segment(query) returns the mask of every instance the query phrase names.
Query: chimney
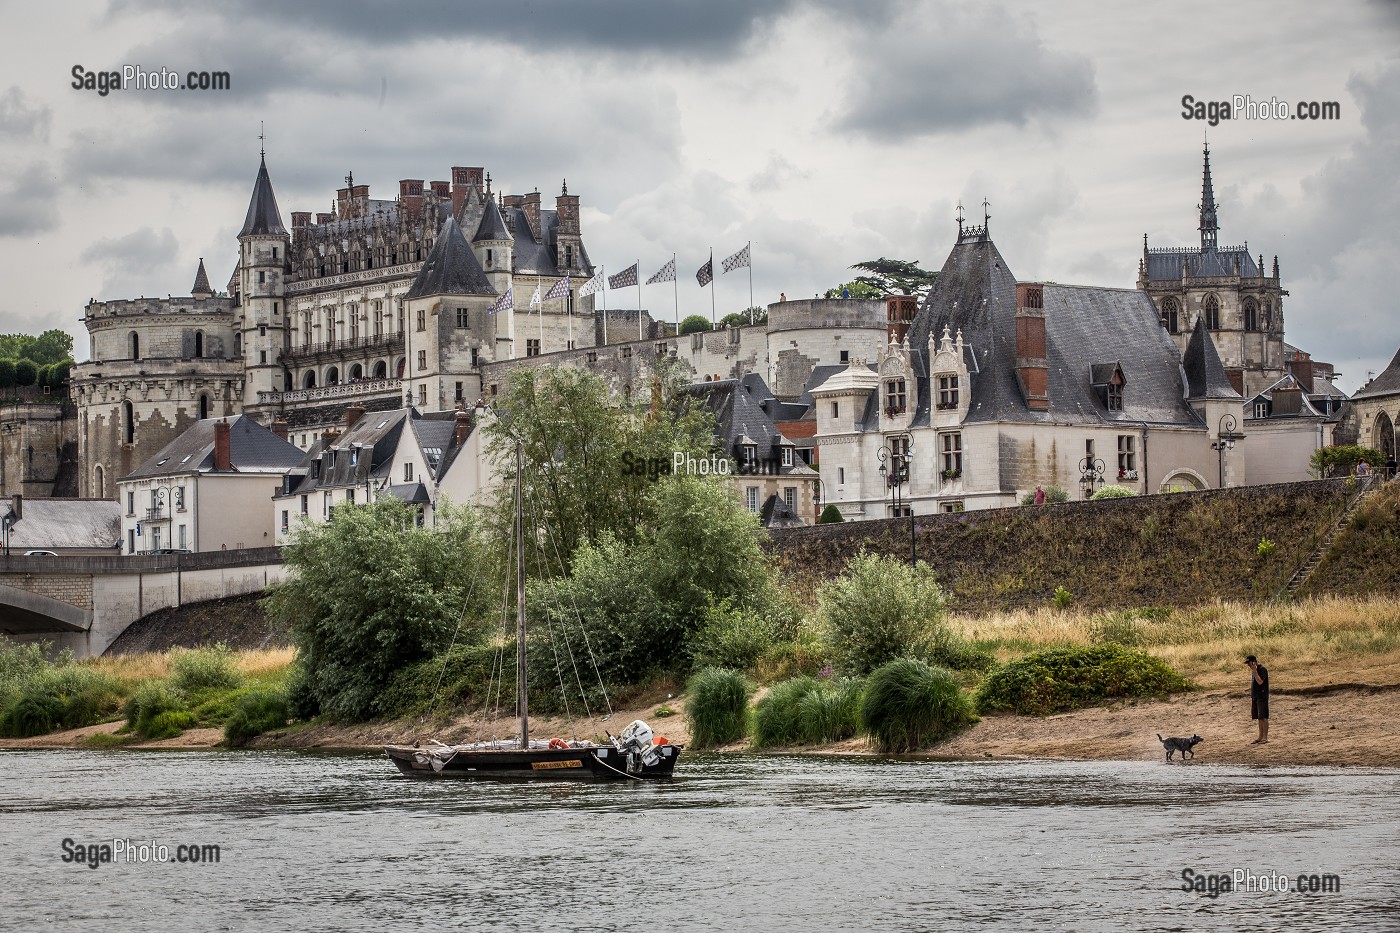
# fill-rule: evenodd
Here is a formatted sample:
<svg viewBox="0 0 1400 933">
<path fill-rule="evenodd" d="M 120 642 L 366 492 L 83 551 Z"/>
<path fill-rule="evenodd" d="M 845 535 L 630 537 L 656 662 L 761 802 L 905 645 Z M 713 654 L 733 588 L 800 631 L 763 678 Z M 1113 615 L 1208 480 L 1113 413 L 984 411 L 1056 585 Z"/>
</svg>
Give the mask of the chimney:
<svg viewBox="0 0 1400 933">
<path fill-rule="evenodd" d="M 340 431 L 330 427 L 322 432 L 322 446 L 323 450 L 328 449 L 338 440 L 341 435 Z"/>
<path fill-rule="evenodd" d="M 471 188 L 484 189 L 484 170 L 479 167 L 465 167 L 455 166 L 451 168 L 452 182 L 452 197 L 454 214 L 460 213 L 467 193 Z"/>
<path fill-rule="evenodd" d="M 430 186 L 433 196 L 442 201 L 451 200 L 449 181 L 431 181 Z"/>
<path fill-rule="evenodd" d="M 310 225 L 311 221 L 311 212 L 298 211 L 291 214 L 292 220 L 292 225 L 294 229 Z"/>
<path fill-rule="evenodd" d="M 23 519 L 23 494 L 19 493 L 15 493 L 12 497 L 12 510 L 15 522 Z"/>
<path fill-rule="evenodd" d="M 1016 283 L 1017 305 L 1015 315 L 1016 349 L 1016 364 L 1018 380 L 1028 408 L 1037 411 L 1049 410 L 1046 330 L 1042 283 Z"/>
<path fill-rule="evenodd" d="M 580 235 L 579 210 L 579 197 L 575 195 L 569 195 L 566 187 L 563 193 L 556 197 L 556 208 L 558 220 L 558 233 L 565 235 Z M 532 226 L 538 226 L 537 222 L 532 222 Z"/>
<path fill-rule="evenodd" d="M 288 422 L 281 417 L 273 418 L 271 425 L 271 430 L 274 435 L 285 441 L 289 438 Z"/>
<path fill-rule="evenodd" d="M 470 434 L 473 427 L 474 419 L 472 413 L 464 410 L 460 410 L 455 413 L 454 447 L 459 447 L 463 445 Z"/>
<path fill-rule="evenodd" d="M 351 215 L 351 189 L 349 187 L 337 189 L 336 208 L 337 219 L 348 219 Z"/>
<path fill-rule="evenodd" d="M 522 200 L 521 205 L 529 225 L 531 234 L 535 240 L 540 240 L 540 193 L 536 190 L 525 195 Z"/>
<path fill-rule="evenodd" d="M 226 419 L 222 419 L 214 423 L 214 447 L 213 452 L 215 471 L 227 471 L 231 469 L 231 442 L 230 425 Z"/>
<path fill-rule="evenodd" d="M 365 413 L 365 409 L 363 405 L 359 404 L 353 404 L 346 407 L 345 412 L 345 431 L 348 433 Z"/>
<path fill-rule="evenodd" d="M 1315 375 L 1313 362 L 1308 354 L 1299 352 L 1295 358 L 1286 364 L 1288 370 L 1300 384 L 1310 390 L 1315 386 Z"/>
<path fill-rule="evenodd" d="M 916 296 L 896 295 L 886 295 L 885 299 L 887 310 L 887 339 L 897 342 L 903 341 L 917 312 L 917 300 Z"/>
<path fill-rule="evenodd" d="M 414 218 L 418 217 L 421 213 L 423 201 L 423 179 L 404 179 L 399 181 L 399 198 L 407 215 Z"/>
<path fill-rule="evenodd" d="M 1303 393 L 1299 388 L 1293 387 L 1275 389 L 1272 393 L 1272 415 L 1299 414 L 1303 409 Z"/>
<path fill-rule="evenodd" d="M 326 224 L 335 222 L 337 218 L 335 213 L 318 212 L 316 215 L 316 224 Z"/>
</svg>

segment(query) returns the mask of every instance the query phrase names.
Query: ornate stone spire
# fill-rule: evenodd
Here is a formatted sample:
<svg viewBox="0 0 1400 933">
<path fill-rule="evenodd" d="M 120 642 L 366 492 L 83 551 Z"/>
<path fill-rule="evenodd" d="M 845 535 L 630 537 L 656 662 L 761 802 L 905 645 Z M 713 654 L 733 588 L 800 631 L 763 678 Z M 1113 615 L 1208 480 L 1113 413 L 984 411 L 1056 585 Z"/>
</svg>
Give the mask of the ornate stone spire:
<svg viewBox="0 0 1400 933">
<path fill-rule="evenodd" d="M 1214 199 L 1209 157 L 1209 149 L 1206 143 L 1204 151 L 1203 183 L 1201 201 L 1198 207 L 1200 214 L 1201 251 L 1215 251 L 1217 244 L 1218 226 L 1217 205 Z"/>
</svg>

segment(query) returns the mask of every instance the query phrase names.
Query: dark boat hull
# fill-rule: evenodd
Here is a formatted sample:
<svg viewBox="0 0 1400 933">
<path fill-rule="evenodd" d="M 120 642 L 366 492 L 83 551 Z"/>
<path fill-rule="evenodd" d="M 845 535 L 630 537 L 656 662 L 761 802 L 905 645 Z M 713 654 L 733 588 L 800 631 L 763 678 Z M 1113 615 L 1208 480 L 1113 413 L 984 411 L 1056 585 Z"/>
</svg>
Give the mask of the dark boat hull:
<svg viewBox="0 0 1400 933">
<path fill-rule="evenodd" d="M 670 779 L 682 749 L 679 745 L 657 746 L 658 761 L 650 766 L 639 760 L 629 761 L 629 756 L 607 746 L 555 749 L 542 748 L 522 749 L 460 749 L 441 762 L 441 768 L 434 767 L 435 749 L 416 748 L 411 746 L 386 746 L 385 751 L 403 774 L 416 778 L 431 779 L 439 778 L 489 780 L 549 780 L 620 781 Z"/>
</svg>

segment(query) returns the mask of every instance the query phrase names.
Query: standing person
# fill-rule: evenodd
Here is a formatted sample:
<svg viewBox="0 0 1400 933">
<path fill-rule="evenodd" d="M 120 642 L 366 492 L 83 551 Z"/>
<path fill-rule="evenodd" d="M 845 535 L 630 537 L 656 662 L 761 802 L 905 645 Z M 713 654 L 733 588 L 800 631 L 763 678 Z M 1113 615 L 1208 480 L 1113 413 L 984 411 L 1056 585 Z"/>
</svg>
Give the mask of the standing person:
<svg viewBox="0 0 1400 933">
<path fill-rule="evenodd" d="M 1369 463 L 1363 459 L 1357 463 L 1355 471 L 1357 476 L 1366 477 L 1370 471 Z"/>
<path fill-rule="evenodd" d="M 1254 654 L 1246 657 L 1246 665 L 1251 669 L 1251 718 L 1258 721 L 1259 736 L 1249 744 L 1267 744 L 1269 727 L 1269 682 L 1267 669 L 1259 664 Z"/>
<path fill-rule="evenodd" d="M 1387 479 L 1394 479 L 1397 472 L 1397 462 L 1395 454 L 1391 453 L 1388 457 L 1385 466 Z"/>
<path fill-rule="evenodd" d="M 1038 485 L 1035 489 L 1033 500 L 1035 505 L 1044 505 L 1046 502 L 1046 494 L 1042 486 Z"/>
</svg>

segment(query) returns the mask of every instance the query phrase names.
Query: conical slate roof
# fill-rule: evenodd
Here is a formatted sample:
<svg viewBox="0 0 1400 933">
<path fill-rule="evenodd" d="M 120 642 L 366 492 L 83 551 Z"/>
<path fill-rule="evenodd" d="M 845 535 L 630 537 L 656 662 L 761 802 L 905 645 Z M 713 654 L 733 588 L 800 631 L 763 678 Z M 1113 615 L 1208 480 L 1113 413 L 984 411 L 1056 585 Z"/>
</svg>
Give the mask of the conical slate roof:
<svg viewBox="0 0 1400 933">
<path fill-rule="evenodd" d="M 210 285 L 202 257 L 200 258 L 196 278 L 191 290 L 191 295 L 196 296 L 202 294 L 212 295 L 213 291 Z"/>
<path fill-rule="evenodd" d="M 497 204 L 493 198 L 488 197 L 480 223 L 473 238 L 473 242 L 492 241 L 510 241 L 512 238 L 506 227 L 505 221 Z"/>
<path fill-rule="evenodd" d="M 280 220 L 280 214 L 264 159 L 261 163 L 244 224 L 239 236 L 258 235 L 287 235 L 287 231 Z"/>
<path fill-rule="evenodd" d="M 425 296 L 454 294 L 496 297 L 496 293 L 482 269 L 456 220 L 449 216 L 441 229 L 431 252 L 404 298 L 409 300 Z"/>
<path fill-rule="evenodd" d="M 1208 333 L 1203 318 L 1198 318 L 1181 363 L 1187 377 L 1188 397 L 1194 399 L 1237 399 L 1241 397 L 1230 383 L 1213 341 Z"/>
</svg>

